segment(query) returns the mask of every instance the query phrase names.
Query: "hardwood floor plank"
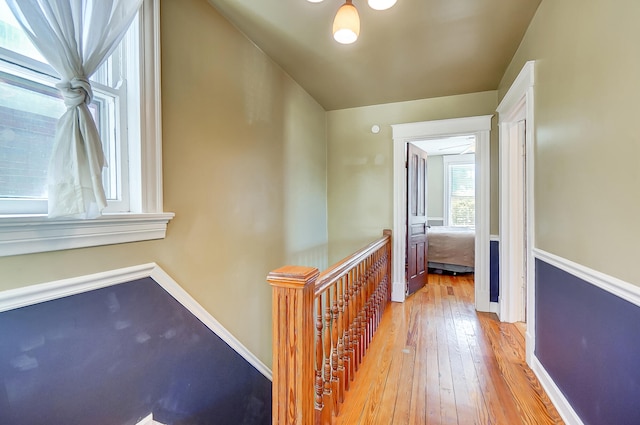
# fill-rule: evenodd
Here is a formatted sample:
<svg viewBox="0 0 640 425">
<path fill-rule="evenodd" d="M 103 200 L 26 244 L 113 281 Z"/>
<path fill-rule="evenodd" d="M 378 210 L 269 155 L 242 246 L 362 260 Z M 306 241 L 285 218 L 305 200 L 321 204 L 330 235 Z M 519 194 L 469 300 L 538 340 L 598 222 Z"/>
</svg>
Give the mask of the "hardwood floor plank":
<svg viewBox="0 0 640 425">
<path fill-rule="evenodd" d="M 427 424 L 529 425 L 563 424 L 562 420 L 525 360 L 525 339 L 526 325 L 500 323 L 494 314 L 476 313 L 473 302 L 473 274 L 457 276 L 430 274 L 428 285 L 414 294 L 403 304 L 393 303 L 387 308 L 354 382 L 346 393 L 345 402 L 338 417 L 333 418 L 333 425 L 386 424 L 418 425 Z"/>
<path fill-rule="evenodd" d="M 441 420 L 440 407 L 440 393 L 439 372 L 437 334 L 437 324 L 436 309 L 433 307 L 436 303 L 436 298 L 439 300 L 439 296 L 436 297 L 436 291 L 430 285 L 427 289 L 426 320 L 424 324 L 426 328 L 426 375 L 426 408 L 427 424 L 439 424 Z"/>
</svg>

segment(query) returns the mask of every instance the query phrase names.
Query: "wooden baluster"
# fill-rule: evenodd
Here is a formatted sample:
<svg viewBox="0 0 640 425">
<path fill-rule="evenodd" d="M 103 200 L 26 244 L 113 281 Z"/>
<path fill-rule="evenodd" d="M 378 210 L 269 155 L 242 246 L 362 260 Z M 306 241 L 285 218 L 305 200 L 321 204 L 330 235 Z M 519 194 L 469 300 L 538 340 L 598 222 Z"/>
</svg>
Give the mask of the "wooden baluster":
<svg viewBox="0 0 640 425">
<path fill-rule="evenodd" d="M 369 329 L 370 335 L 369 339 L 371 343 L 375 330 L 376 307 L 375 298 L 376 281 L 375 277 L 376 269 L 375 256 L 375 252 L 371 256 L 370 285 L 369 292 L 370 306 Z"/>
<path fill-rule="evenodd" d="M 351 373 L 351 360 L 350 325 L 349 313 L 350 309 L 350 297 L 349 293 L 350 283 L 350 274 L 348 271 L 344 280 L 344 302 L 343 321 L 344 343 L 344 353 L 343 357 L 344 371 L 344 387 L 345 391 L 348 391 L 350 387 Z"/>
<path fill-rule="evenodd" d="M 332 414 L 334 414 L 333 407 L 334 406 L 332 398 L 333 397 L 331 385 L 331 347 L 332 343 L 331 336 L 332 320 L 331 311 L 331 301 L 329 292 L 328 290 L 323 293 L 325 314 L 324 319 L 325 326 L 324 327 L 323 341 L 324 345 L 324 370 L 323 374 L 324 382 L 324 402 L 325 408 L 323 412 L 322 423 L 324 424 L 327 416 L 330 424 Z"/>
<path fill-rule="evenodd" d="M 377 329 L 379 314 L 379 304 L 378 269 L 379 267 L 377 251 L 373 253 L 373 263 L 374 265 L 372 273 L 372 338 L 375 333 Z"/>
<path fill-rule="evenodd" d="M 354 368 L 356 372 L 359 370 L 361 355 L 360 356 L 361 348 L 361 344 L 360 333 L 361 335 L 360 318 L 360 276 L 358 267 L 356 266 L 353 271 L 354 275 L 354 292 L 352 318 L 353 340 L 354 360 Z"/>
<path fill-rule="evenodd" d="M 361 365 L 363 360 L 365 349 L 365 338 L 366 318 L 364 314 L 365 308 L 365 272 L 363 263 L 358 264 L 359 282 L 358 307 L 358 327 L 359 355 L 358 361 Z"/>
<path fill-rule="evenodd" d="M 376 258 L 375 253 L 372 253 L 371 258 L 370 297 L 370 316 L 369 320 L 370 336 L 370 341 L 372 340 L 375 333 L 375 324 L 377 315 L 376 306 L 376 296 L 375 292 L 376 288 Z"/>
<path fill-rule="evenodd" d="M 323 400 L 324 384 L 322 375 L 323 365 L 323 346 L 322 337 L 323 333 L 322 304 L 321 297 L 316 297 L 315 302 L 316 327 L 315 344 L 315 424 L 321 423 L 322 414 L 324 406 Z"/>
<path fill-rule="evenodd" d="M 338 319 L 338 312 L 337 281 L 330 288 L 332 302 L 331 305 L 332 320 L 331 337 L 331 344 L 332 348 L 331 355 L 331 366 L 332 368 L 331 375 L 333 407 L 334 415 L 338 413 L 339 392 L 338 385 L 339 387 L 338 376 L 338 332 L 339 328 Z"/>
<path fill-rule="evenodd" d="M 362 293 L 363 298 L 362 313 L 362 319 L 361 326 L 362 324 L 363 345 L 362 356 L 365 356 L 369 346 L 369 300 L 368 294 L 369 284 L 368 263 L 369 261 L 367 257 L 362 263 L 363 271 L 363 289 Z"/>
<path fill-rule="evenodd" d="M 286 266 L 273 271 L 266 278 L 272 287 L 273 345 L 272 423 L 280 425 L 312 425 L 314 420 L 314 410 L 313 383 L 314 377 L 313 334 L 313 303 L 315 283 L 319 273 L 317 269 L 306 267 Z"/>
<path fill-rule="evenodd" d="M 337 343 L 338 365 L 338 380 L 339 384 L 337 397 L 340 403 L 344 403 L 345 389 L 345 371 L 344 360 L 345 356 L 344 347 L 344 302 L 344 287 L 346 276 L 341 277 L 337 282 L 338 302 L 338 339 Z"/>
<path fill-rule="evenodd" d="M 348 272 L 349 280 L 349 309 L 348 313 L 349 331 L 349 376 L 351 381 L 355 380 L 356 362 L 356 339 L 354 321 L 354 314 L 356 306 L 355 285 L 355 273 L 353 269 Z"/>
<path fill-rule="evenodd" d="M 381 252 L 379 249 L 376 253 L 377 260 L 376 283 L 376 314 L 375 331 L 377 331 L 382 317 L 383 309 L 382 284 L 381 274 L 382 264 Z"/>
<path fill-rule="evenodd" d="M 362 363 L 365 353 L 366 355 L 367 343 L 366 339 L 367 333 L 367 326 L 366 307 L 367 303 L 366 292 L 367 283 L 366 268 L 366 262 L 361 262 L 359 266 L 361 272 L 360 287 L 361 285 L 360 294 L 360 318 L 359 322 L 360 328 L 360 357 L 359 362 Z"/>
</svg>

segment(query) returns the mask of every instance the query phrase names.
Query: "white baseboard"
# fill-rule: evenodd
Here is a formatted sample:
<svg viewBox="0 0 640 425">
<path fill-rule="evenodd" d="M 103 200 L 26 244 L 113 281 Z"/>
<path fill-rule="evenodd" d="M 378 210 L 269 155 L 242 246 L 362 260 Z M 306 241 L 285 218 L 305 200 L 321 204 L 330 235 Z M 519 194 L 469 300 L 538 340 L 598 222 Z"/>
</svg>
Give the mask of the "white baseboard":
<svg viewBox="0 0 640 425">
<path fill-rule="evenodd" d="M 156 263 L 150 263 L 72 278 L 49 282 L 0 292 L 0 312 L 6 311 L 106 287 L 145 278 L 150 277 L 186 308 L 204 324 L 259 371 L 268 379 L 272 381 L 272 371 L 241 343 L 163 270 Z"/>
<path fill-rule="evenodd" d="M 404 302 L 406 297 L 405 295 L 406 287 L 405 283 L 403 282 L 394 282 L 392 286 L 391 301 L 396 302 Z"/>
<path fill-rule="evenodd" d="M 497 302 L 490 302 L 490 308 L 489 310 L 490 312 L 498 314 L 499 310 L 499 303 Z"/>
<path fill-rule="evenodd" d="M 532 368 L 533 363 L 535 356 L 534 352 L 535 350 L 535 335 L 533 332 L 532 325 L 529 323 L 527 323 L 527 327 L 525 335 L 526 361 L 528 365 Z"/>
<path fill-rule="evenodd" d="M 539 360 L 534 355 L 531 367 L 533 371 L 538 378 L 542 386 L 564 421 L 568 425 L 584 425 L 584 424 L 555 383 Z"/>
</svg>

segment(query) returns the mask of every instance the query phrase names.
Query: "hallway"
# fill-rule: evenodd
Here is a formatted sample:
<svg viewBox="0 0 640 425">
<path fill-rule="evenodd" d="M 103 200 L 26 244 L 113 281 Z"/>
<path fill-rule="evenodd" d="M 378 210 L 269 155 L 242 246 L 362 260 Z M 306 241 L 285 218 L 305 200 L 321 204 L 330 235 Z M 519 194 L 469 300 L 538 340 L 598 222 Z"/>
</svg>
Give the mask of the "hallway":
<svg viewBox="0 0 640 425">
<path fill-rule="evenodd" d="M 339 415 L 332 420 L 335 425 L 376 424 L 510 425 L 527 424 L 564 424 L 533 373 L 525 363 L 524 324 L 501 324 L 494 314 L 476 313 L 473 306 L 473 274 L 456 276 L 431 274 L 427 285 L 412 296 L 403 304 L 393 303 L 387 309 L 356 379 L 347 393 Z"/>
</svg>

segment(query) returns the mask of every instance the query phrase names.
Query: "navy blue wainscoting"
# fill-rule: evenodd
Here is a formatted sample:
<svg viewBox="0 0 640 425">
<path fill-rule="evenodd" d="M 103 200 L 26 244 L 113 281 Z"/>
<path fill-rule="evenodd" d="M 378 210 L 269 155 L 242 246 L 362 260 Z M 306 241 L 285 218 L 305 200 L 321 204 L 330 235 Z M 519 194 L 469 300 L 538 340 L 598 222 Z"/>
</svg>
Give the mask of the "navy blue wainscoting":
<svg viewBox="0 0 640 425">
<path fill-rule="evenodd" d="M 536 356 L 582 420 L 586 425 L 607 424 L 640 424 L 640 308 L 635 305 L 549 264 L 538 259 L 536 263 Z"/>
<path fill-rule="evenodd" d="M 271 424 L 271 382 L 179 303 L 150 277 L 122 284 L 0 313 L 0 425 L 63 424 L 132 425 L 152 412 L 155 420 L 168 425 L 253 424 Z"/>
<path fill-rule="evenodd" d="M 491 240 L 490 243 L 490 302 L 498 302 L 499 292 L 499 241 L 495 240 Z"/>
</svg>

